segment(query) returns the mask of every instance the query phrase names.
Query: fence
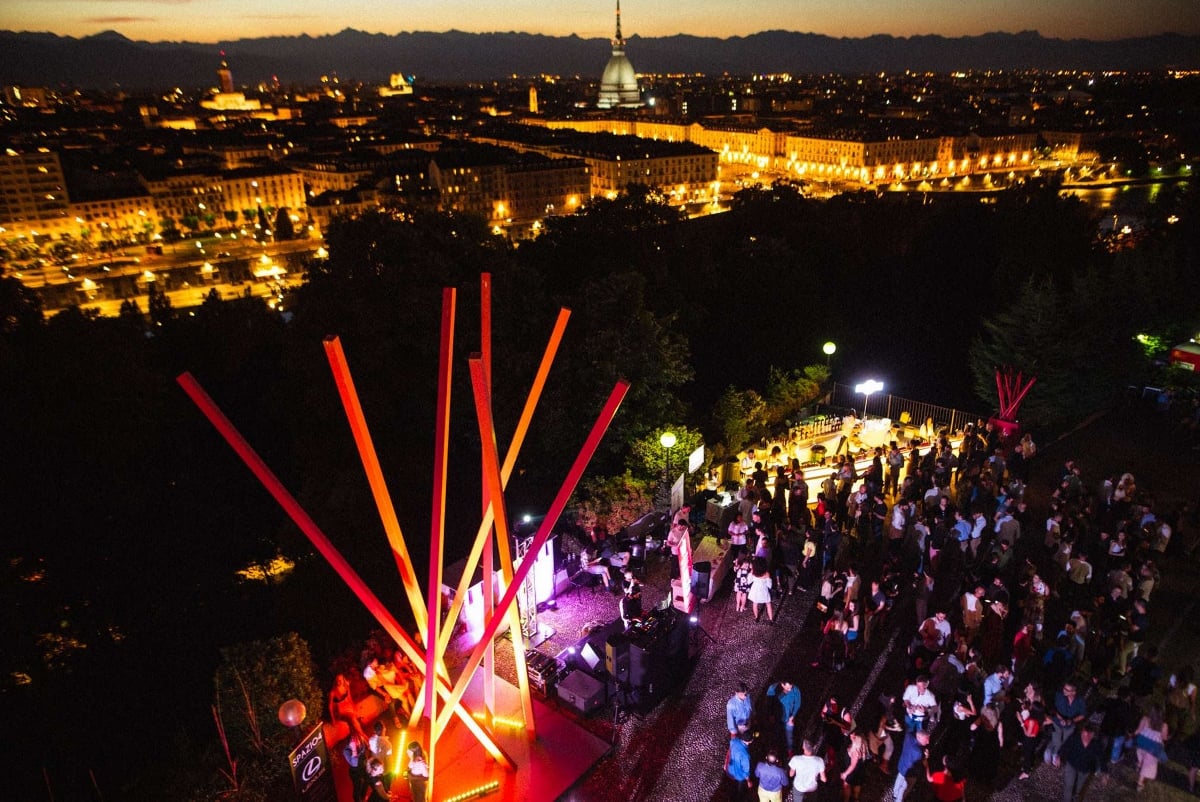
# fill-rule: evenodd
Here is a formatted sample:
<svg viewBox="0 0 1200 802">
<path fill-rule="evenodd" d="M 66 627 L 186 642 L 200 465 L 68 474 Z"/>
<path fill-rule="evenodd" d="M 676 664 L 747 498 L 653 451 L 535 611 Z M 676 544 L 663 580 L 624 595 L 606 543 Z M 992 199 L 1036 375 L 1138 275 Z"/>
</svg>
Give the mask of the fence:
<svg viewBox="0 0 1200 802">
<path fill-rule="evenodd" d="M 883 397 L 866 397 L 861 393 L 855 391 L 853 386 L 836 382 L 830 395 L 830 405 L 860 410 L 873 416 L 890 418 L 894 421 L 899 420 L 903 413 L 907 412 L 911 423 L 918 426 L 929 419 L 934 421 L 936 431 L 944 427 L 953 433 L 962 430 L 967 423 L 972 423 L 980 419 L 987 420 L 989 415 L 959 410 L 900 397 L 889 394 Z M 869 399 L 869 404 L 864 410 L 864 401 Z"/>
</svg>

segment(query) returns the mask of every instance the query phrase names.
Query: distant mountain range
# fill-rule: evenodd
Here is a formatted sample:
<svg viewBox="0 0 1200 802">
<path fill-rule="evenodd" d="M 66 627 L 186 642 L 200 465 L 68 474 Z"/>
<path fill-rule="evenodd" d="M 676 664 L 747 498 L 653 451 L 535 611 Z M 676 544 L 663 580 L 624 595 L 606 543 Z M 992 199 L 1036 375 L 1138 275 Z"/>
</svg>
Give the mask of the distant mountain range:
<svg viewBox="0 0 1200 802">
<path fill-rule="evenodd" d="M 394 71 L 416 76 L 419 81 L 455 81 L 503 78 L 515 74 L 600 75 L 611 51 L 608 40 L 515 33 L 418 32 L 383 35 L 348 29 L 334 35 L 257 38 L 206 44 L 182 42 L 137 42 L 111 31 L 79 39 L 46 33 L 0 31 L 0 84 L 89 88 L 161 88 L 168 85 L 198 87 L 214 85 L 220 50 L 224 51 L 239 86 L 277 77 L 282 84 L 315 82 L 322 75 L 336 74 L 343 80 L 382 82 Z M 866 73 L 870 72 L 1039 69 L 1200 69 L 1200 37 L 1169 34 L 1113 41 L 1068 40 L 1043 37 L 1036 32 L 1000 33 L 954 38 L 940 36 L 837 38 L 811 33 L 770 31 L 725 39 L 680 35 L 656 38 L 630 37 L 626 53 L 638 71 L 660 73 Z"/>
</svg>

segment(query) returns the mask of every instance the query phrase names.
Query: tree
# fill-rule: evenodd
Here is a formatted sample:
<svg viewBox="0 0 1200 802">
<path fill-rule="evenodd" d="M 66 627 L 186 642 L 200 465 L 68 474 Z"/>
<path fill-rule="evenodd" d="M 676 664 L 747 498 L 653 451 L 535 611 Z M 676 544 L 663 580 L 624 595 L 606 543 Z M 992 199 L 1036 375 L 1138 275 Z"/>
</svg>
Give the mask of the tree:
<svg viewBox="0 0 1200 802">
<path fill-rule="evenodd" d="M 676 443 L 671 450 L 673 475 L 686 466 L 687 456 L 703 444 L 703 437 L 699 431 L 681 425 L 657 427 L 644 435 L 635 439 L 630 443 L 627 463 L 629 470 L 639 476 L 657 480 L 662 477 L 665 469 L 665 450 L 660 440 L 663 433 L 669 431 L 676 436 Z"/>
<path fill-rule="evenodd" d="M 0 281 L 0 335 L 10 335 L 20 332 L 28 332 L 41 327 L 44 321 L 41 300 L 37 294 L 28 288 L 16 277 L 1 276 Z"/>
<path fill-rule="evenodd" d="M 767 400 L 766 423 L 770 428 L 779 429 L 786 427 L 789 421 L 797 419 L 801 410 L 821 397 L 823 384 L 828 381 L 829 371 L 825 365 L 810 365 L 803 369 L 784 370 L 772 366 L 769 371 L 767 387 Z"/>
<path fill-rule="evenodd" d="M 572 497 L 570 507 L 574 512 L 575 523 L 587 532 L 598 524 L 602 524 L 614 533 L 624 527 L 630 525 L 654 507 L 654 482 L 637 478 L 627 471 L 619 476 L 590 478 L 581 482 Z"/>
<path fill-rule="evenodd" d="M 152 285 L 150 289 L 148 301 L 148 313 L 153 324 L 161 327 L 174 318 L 175 314 L 172 304 L 166 292 Z"/>
<path fill-rule="evenodd" d="M 760 436 L 766 424 L 767 416 L 767 404 L 755 390 L 740 390 L 730 385 L 715 403 L 712 410 L 713 424 L 728 452 L 735 453 Z"/>
<path fill-rule="evenodd" d="M 274 223 L 274 233 L 276 240 L 282 241 L 294 239 L 295 235 L 294 227 L 287 208 L 281 206 L 276 213 Z"/>
<path fill-rule="evenodd" d="M 1038 380 L 1021 406 L 1021 419 L 1038 427 L 1054 426 L 1079 416 L 1076 361 L 1082 356 L 1089 365 L 1100 355 L 1094 354 L 1090 360 L 1080 353 L 1078 345 L 1070 334 L 1067 312 L 1053 280 L 1047 279 L 1029 279 L 1012 306 L 983 321 L 983 332 L 971 346 L 971 369 L 977 394 L 995 408 L 996 370 L 1010 367 Z"/>
</svg>

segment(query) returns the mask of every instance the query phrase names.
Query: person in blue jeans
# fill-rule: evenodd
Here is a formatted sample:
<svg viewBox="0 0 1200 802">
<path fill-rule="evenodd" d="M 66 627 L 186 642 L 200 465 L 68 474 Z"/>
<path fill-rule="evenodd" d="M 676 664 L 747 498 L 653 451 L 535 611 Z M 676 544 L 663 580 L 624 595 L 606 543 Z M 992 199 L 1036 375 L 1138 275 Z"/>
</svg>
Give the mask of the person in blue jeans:
<svg viewBox="0 0 1200 802">
<path fill-rule="evenodd" d="M 728 752 L 726 758 L 725 771 L 728 777 L 733 781 L 734 789 L 731 795 L 732 802 L 741 802 L 749 797 L 753 782 L 751 775 L 751 764 L 749 748 L 754 739 L 754 734 L 746 728 L 745 723 L 739 725 L 741 730 L 736 736 L 730 739 Z"/>
<path fill-rule="evenodd" d="M 1086 701 L 1079 696 L 1076 684 L 1068 680 L 1056 695 L 1051 716 L 1053 728 L 1045 756 L 1046 762 L 1053 763 L 1056 767 L 1060 765 L 1059 752 L 1066 741 L 1075 731 L 1077 726 L 1085 720 L 1087 712 Z"/>
<path fill-rule="evenodd" d="M 897 772 L 893 787 L 893 799 L 897 802 L 902 802 L 908 786 L 907 775 L 927 758 L 930 739 L 930 732 L 923 730 L 906 732 L 904 740 L 897 763 Z"/>
<path fill-rule="evenodd" d="M 766 696 L 777 698 L 780 706 L 780 714 L 784 728 L 786 749 L 789 757 L 793 754 L 793 738 L 795 719 L 801 710 L 801 693 L 789 680 L 782 680 L 769 686 Z"/>
</svg>

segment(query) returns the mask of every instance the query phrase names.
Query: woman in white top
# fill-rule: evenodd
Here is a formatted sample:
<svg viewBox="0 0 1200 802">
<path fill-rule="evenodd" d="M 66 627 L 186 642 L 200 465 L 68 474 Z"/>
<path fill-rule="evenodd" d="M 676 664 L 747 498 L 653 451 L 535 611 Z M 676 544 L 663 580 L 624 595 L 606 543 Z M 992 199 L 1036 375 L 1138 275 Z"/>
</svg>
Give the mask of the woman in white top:
<svg viewBox="0 0 1200 802">
<path fill-rule="evenodd" d="M 743 515 L 739 512 L 727 528 L 727 532 L 732 546 L 745 546 L 747 542 L 747 533 L 749 528 L 744 519 Z"/>
<path fill-rule="evenodd" d="M 754 563 L 754 573 L 748 593 L 748 599 L 753 605 L 753 613 L 756 621 L 760 620 L 761 605 L 766 604 L 768 620 L 773 623 L 773 611 L 771 590 L 773 583 L 768 566 L 765 561 L 756 559 Z"/>
</svg>

